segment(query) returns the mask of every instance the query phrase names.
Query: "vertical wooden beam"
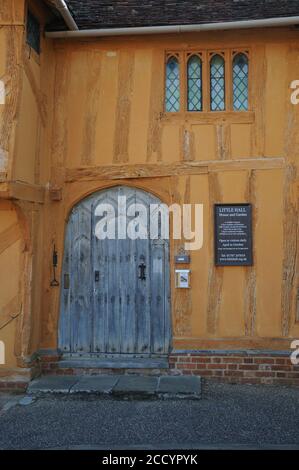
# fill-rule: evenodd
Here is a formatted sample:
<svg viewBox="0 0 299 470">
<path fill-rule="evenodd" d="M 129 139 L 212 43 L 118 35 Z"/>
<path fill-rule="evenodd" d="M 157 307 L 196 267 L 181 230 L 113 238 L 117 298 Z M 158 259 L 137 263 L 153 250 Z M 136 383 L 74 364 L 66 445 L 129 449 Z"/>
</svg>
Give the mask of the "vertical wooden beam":
<svg viewBox="0 0 299 470">
<path fill-rule="evenodd" d="M 173 317 L 173 331 L 175 337 L 190 337 L 192 334 L 192 326 L 191 322 L 192 318 L 192 291 L 189 289 L 176 289 L 174 294 Z M 184 186 L 183 187 L 179 185 L 179 178 L 171 178 L 173 199 L 172 203 L 179 204 L 183 210 L 183 204 L 187 204 L 190 203 L 191 191 L 191 178 L 189 177 L 184 178 L 182 182 Z M 172 253 L 172 259 L 171 266 L 174 272 L 176 267 L 174 261 L 174 256 L 180 254 L 180 252 L 184 252 L 184 240 L 174 240 L 174 253 Z"/>
<path fill-rule="evenodd" d="M 214 251 L 214 205 L 217 203 L 221 203 L 222 199 L 222 195 L 217 173 L 209 173 L 209 186 L 210 208 L 210 266 L 208 276 L 209 276 L 208 283 L 208 290 L 207 294 L 208 298 L 207 319 L 207 330 L 210 335 L 216 335 L 217 331 L 219 316 L 223 279 L 223 268 L 215 266 Z"/>
<path fill-rule="evenodd" d="M 252 145 L 253 149 L 253 156 L 264 156 L 265 150 L 265 125 L 266 93 L 266 87 L 267 65 L 265 46 L 264 44 L 260 45 L 256 43 L 255 48 L 255 52 L 250 59 L 250 77 L 255 77 L 255 80 L 251 80 L 250 89 L 251 103 L 249 108 L 255 111 L 255 123 L 253 135 L 253 141 Z"/>
<path fill-rule="evenodd" d="M 36 228 L 34 212 L 35 203 L 31 203 L 18 201 L 16 207 L 18 214 L 20 228 L 24 245 L 23 246 L 22 255 L 20 258 L 20 268 L 19 289 L 20 301 L 22 305 L 21 313 L 18 317 L 17 322 L 17 333 L 15 339 L 15 353 L 21 366 L 24 358 L 30 354 L 30 350 L 33 327 L 32 323 L 33 293 L 32 286 L 33 274 L 32 270 L 33 266 L 33 253 L 34 247 L 33 239 Z"/>
<path fill-rule="evenodd" d="M 51 177 L 53 186 L 63 184 L 62 173 L 60 178 L 60 172 L 65 166 L 65 162 L 68 148 L 67 107 L 69 80 L 69 63 L 67 50 L 57 50 L 55 77 L 54 111 L 54 113 L 52 132 L 52 173 Z M 57 171 L 53 171 L 54 167 Z"/>
<path fill-rule="evenodd" d="M 102 54 L 96 51 L 86 52 L 87 56 L 88 73 L 87 84 L 87 100 L 85 110 L 85 115 L 83 135 L 83 141 L 81 159 L 82 165 L 90 165 L 94 164 L 95 160 L 96 147 L 95 142 L 97 125 L 101 125 L 97 121 L 99 106 L 101 87 Z"/>
<path fill-rule="evenodd" d="M 195 159 L 195 144 L 194 133 L 192 130 L 192 126 L 190 125 L 183 125 L 181 128 L 180 140 L 181 142 L 181 152 L 182 154 L 181 159 L 185 161 L 194 161 Z"/>
<path fill-rule="evenodd" d="M 40 180 L 41 160 L 41 137 L 42 131 L 41 127 L 42 127 L 40 122 L 38 122 L 36 131 L 37 135 L 36 140 L 35 157 L 34 176 L 34 182 L 37 186 L 39 184 Z"/>
<path fill-rule="evenodd" d="M 244 299 L 244 312 L 245 334 L 247 336 L 255 336 L 256 332 L 256 316 L 257 312 L 256 299 L 257 292 L 256 283 L 256 271 L 255 248 L 254 250 L 255 245 L 253 245 L 254 253 L 254 263 L 252 267 L 246 268 L 246 277 Z M 245 195 L 245 199 L 252 204 L 253 214 L 253 242 L 254 238 L 255 228 L 258 222 L 258 210 L 256 200 L 256 175 L 255 171 L 250 171 L 248 174 L 248 182 Z"/>
<path fill-rule="evenodd" d="M 281 304 L 282 316 L 282 332 L 283 336 L 289 336 L 292 318 L 293 302 L 295 294 L 295 279 L 297 255 L 297 249 L 298 213 L 298 209 L 296 204 L 297 200 L 293 196 L 291 189 L 294 185 L 297 175 L 297 170 L 294 166 L 290 165 L 286 171 L 284 180 L 283 203 L 284 221 L 283 219 L 284 237 L 284 245 L 283 250 L 284 254 L 283 265 L 282 294 Z"/>
<path fill-rule="evenodd" d="M 217 159 L 219 160 L 223 160 L 230 159 L 231 157 L 231 132 L 230 123 L 224 122 L 223 123 L 217 124 L 216 127 L 216 139 Z"/>
<path fill-rule="evenodd" d="M 284 240 L 283 253 L 284 251 L 281 307 L 282 313 L 282 332 L 283 336 L 289 336 L 292 328 L 296 320 L 296 301 L 298 285 L 295 285 L 299 275 L 296 271 L 298 256 L 298 229 L 299 225 L 298 218 L 298 172 L 299 150 L 299 105 L 294 106 L 291 102 L 291 90 L 288 90 L 287 103 L 284 135 L 285 149 L 288 166 L 285 172 L 283 195 L 283 210 L 284 218 L 283 222 L 284 236 Z M 291 81 L 295 76 L 299 68 L 299 62 L 298 47 L 289 46 L 288 61 L 289 66 L 288 75 Z"/>
<path fill-rule="evenodd" d="M 125 162 L 129 161 L 128 149 L 129 145 L 130 117 L 131 111 L 131 97 L 133 89 L 134 59 L 134 50 L 128 50 L 126 51 L 121 51 L 119 65 L 118 90 L 118 96 L 116 114 L 116 124 L 114 140 L 114 154 L 113 161 L 116 163 Z"/>
<path fill-rule="evenodd" d="M 149 117 L 149 124 L 147 144 L 147 162 L 158 161 L 162 161 L 162 150 L 161 141 L 162 137 L 161 135 L 162 131 L 160 114 L 163 112 L 164 108 L 163 98 L 165 85 L 164 84 L 165 71 L 161 74 L 161 70 L 164 65 L 164 52 L 160 50 L 154 50 L 153 53 L 152 72 L 151 83 L 150 106 Z"/>
<path fill-rule="evenodd" d="M 21 48 L 23 33 L 23 28 L 12 26 L 5 26 L 5 32 L 6 62 L 5 67 L 6 75 L 8 79 L 6 86 L 6 97 L 5 104 L 1 113 L 0 130 L 0 171 L 8 171 L 8 178 L 11 178 L 13 164 L 15 145 L 15 134 L 14 130 L 17 123 L 17 116 L 19 105 L 19 99 L 22 89 L 22 71 L 19 65 L 21 61 Z"/>
</svg>

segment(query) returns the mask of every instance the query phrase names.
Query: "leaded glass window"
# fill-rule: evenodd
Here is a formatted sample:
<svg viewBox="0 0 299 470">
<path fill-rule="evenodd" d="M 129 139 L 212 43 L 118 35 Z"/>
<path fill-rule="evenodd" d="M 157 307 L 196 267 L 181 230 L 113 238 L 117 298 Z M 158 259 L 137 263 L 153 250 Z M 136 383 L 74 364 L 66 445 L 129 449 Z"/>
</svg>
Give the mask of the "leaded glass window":
<svg viewBox="0 0 299 470">
<path fill-rule="evenodd" d="M 27 19 L 27 42 L 39 55 L 40 51 L 40 26 L 39 22 L 33 14 L 28 10 Z"/>
<path fill-rule="evenodd" d="M 201 59 L 196 55 L 194 55 L 189 58 L 187 69 L 188 79 L 188 111 L 202 111 L 202 63 Z"/>
<path fill-rule="evenodd" d="M 210 64 L 210 94 L 211 100 L 210 104 L 211 108 L 211 111 L 225 111 L 225 62 L 222 56 L 217 54 L 212 57 Z"/>
<path fill-rule="evenodd" d="M 235 111 L 247 111 L 249 107 L 248 97 L 249 97 L 248 83 L 249 73 L 249 67 L 248 58 L 244 53 L 240 53 L 234 56 L 233 63 L 233 106 Z"/>
<path fill-rule="evenodd" d="M 166 66 L 166 98 L 165 96 L 166 104 L 165 102 L 167 112 L 178 112 L 180 109 L 180 71 L 179 62 L 176 57 L 173 56 L 168 59 Z"/>
</svg>

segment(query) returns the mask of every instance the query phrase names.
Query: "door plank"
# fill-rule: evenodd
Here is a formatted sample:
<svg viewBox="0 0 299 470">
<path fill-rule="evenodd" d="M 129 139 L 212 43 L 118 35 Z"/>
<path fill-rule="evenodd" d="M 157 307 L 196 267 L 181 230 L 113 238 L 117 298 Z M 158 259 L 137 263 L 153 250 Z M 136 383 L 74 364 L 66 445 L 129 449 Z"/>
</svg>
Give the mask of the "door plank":
<svg viewBox="0 0 299 470">
<path fill-rule="evenodd" d="M 90 242 L 91 234 L 91 212 L 89 207 L 82 203 L 75 211 L 73 215 L 74 219 L 74 229 L 72 249 L 71 266 L 72 280 L 71 285 L 72 305 L 71 312 L 72 318 L 71 341 L 71 352 L 80 353 L 82 354 L 91 352 L 92 313 L 91 296 L 91 246 Z"/>
<path fill-rule="evenodd" d="M 65 242 L 64 254 L 63 259 L 63 266 L 61 282 L 61 289 L 60 312 L 61 310 L 59 325 L 59 348 L 65 353 L 71 353 L 71 292 L 70 285 L 71 265 L 72 241 L 73 226 L 72 219 L 70 219 L 67 225 L 66 231 Z"/>
<path fill-rule="evenodd" d="M 108 240 L 99 240 L 95 235 L 95 228 L 97 221 L 95 218 L 95 211 L 98 204 L 101 203 L 102 199 L 96 199 L 92 205 L 92 239 L 93 251 L 92 255 L 93 259 L 93 293 L 94 291 L 93 300 L 93 352 L 100 353 L 105 353 L 108 340 L 106 336 L 108 315 L 108 284 L 107 280 L 108 270 L 107 246 Z M 96 271 L 100 274 L 97 282 L 95 276 Z"/>
<path fill-rule="evenodd" d="M 144 263 L 146 266 L 146 279 L 141 281 L 138 277 L 136 292 L 136 303 L 137 329 L 137 349 L 139 354 L 151 354 L 151 319 L 150 315 L 151 289 L 150 255 L 150 239 L 146 240 L 136 240 L 137 262 L 137 269 L 140 264 Z M 136 191 L 136 204 L 144 204 L 147 208 L 147 232 L 149 232 L 149 205 L 152 200 L 153 203 L 153 196 L 140 191 Z"/>
<path fill-rule="evenodd" d="M 136 285 L 137 281 L 136 256 L 136 242 L 128 238 L 124 240 L 119 240 L 120 254 L 120 267 L 119 271 L 120 281 L 120 294 L 122 299 L 121 318 L 121 353 L 126 354 L 132 354 L 137 353 L 136 331 L 137 327 L 136 320 Z M 136 201 L 136 196 L 130 188 L 123 187 L 119 191 L 119 195 L 127 197 L 127 204 L 128 206 Z M 127 227 L 126 220 L 121 220 L 120 223 L 125 231 L 127 231 Z"/>
</svg>

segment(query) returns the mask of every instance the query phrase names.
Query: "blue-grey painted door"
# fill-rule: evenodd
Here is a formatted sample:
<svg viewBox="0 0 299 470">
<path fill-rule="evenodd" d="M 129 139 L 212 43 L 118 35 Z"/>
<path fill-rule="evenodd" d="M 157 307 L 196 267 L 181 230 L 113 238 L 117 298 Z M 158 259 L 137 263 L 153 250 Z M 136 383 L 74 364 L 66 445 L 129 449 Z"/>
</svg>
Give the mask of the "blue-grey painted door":
<svg viewBox="0 0 299 470">
<path fill-rule="evenodd" d="M 96 193 L 76 205 L 70 215 L 66 230 L 61 292 L 61 308 L 59 330 L 59 347 L 65 354 L 78 355 L 106 355 L 117 356 L 132 355 L 136 357 L 168 355 L 171 343 L 169 250 L 169 240 L 158 238 L 152 240 L 150 236 L 150 208 L 161 203 L 158 198 L 141 190 L 120 186 Z M 126 208 L 130 207 L 133 203 L 142 205 L 147 215 L 143 233 L 148 235 L 141 238 L 123 237 L 130 223 L 132 228 L 138 211 L 124 219 L 119 211 L 119 198 L 126 198 Z M 110 204 L 114 209 L 116 220 L 116 239 L 100 239 L 95 235 L 97 224 L 101 219 L 97 214 L 97 208 L 101 204 Z"/>
</svg>

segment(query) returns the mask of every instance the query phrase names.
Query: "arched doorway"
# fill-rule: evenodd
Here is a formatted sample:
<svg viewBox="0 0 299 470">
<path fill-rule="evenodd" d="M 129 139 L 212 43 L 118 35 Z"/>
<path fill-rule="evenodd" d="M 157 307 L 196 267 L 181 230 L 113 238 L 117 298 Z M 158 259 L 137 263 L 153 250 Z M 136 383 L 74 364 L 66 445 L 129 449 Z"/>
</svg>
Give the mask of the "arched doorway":
<svg viewBox="0 0 299 470">
<path fill-rule="evenodd" d="M 159 218 L 158 237 L 150 239 L 150 211 L 162 202 L 150 193 L 130 187 L 119 186 L 95 193 L 77 204 L 73 209 L 69 218 L 66 231 L 61 292 L 61 308 L 59 330 L 59 346 L 65 357 L 75 357 L 82 356 L 96 358 L 108 357 L 119 358 L 129 357 L 140 358 L 168 356 L 170 350 L 171 340 L 169 255 L 169 237 L 161 236 L 161 218 Z M 116 239 L 99 238 L 99 231 L 104 228 L 115 229 Z M 142 213 L 147 216 L 142 223 L 136 223 L 136 217 Z M 142 233 L 142 238 L 123 235 L 134 232 Z M 114 209 L 115 218 L 108 217 L 109 207 Z M 124 218 L 124 208 L 129 210 L 129 215 Z"/>
</svg>

